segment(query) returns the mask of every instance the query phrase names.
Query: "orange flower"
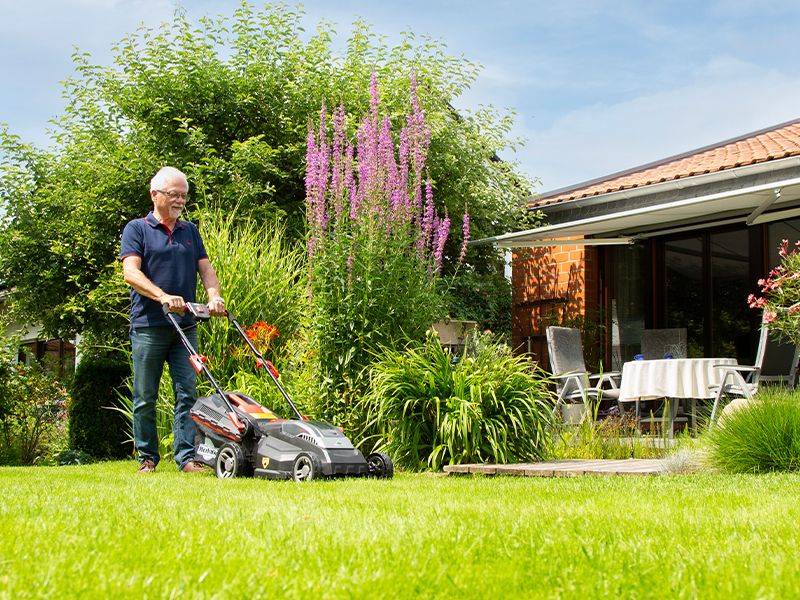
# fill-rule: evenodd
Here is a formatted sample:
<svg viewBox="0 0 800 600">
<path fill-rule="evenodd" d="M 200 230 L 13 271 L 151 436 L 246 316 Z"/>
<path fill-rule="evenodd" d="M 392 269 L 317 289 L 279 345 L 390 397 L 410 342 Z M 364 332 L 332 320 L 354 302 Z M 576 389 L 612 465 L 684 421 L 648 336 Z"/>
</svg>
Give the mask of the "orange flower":
<svg viewBox="0 0 800 600">
<path fill-rule="evenodd" d="M 279 336 L 279 332 L 275 326 L 263 321 L 258 321 L 254 324 L 244 328 L 247 337 L 260 352 L 266 352 L 269 348 L 270 343 L 272 339 Z"/>
</svg>

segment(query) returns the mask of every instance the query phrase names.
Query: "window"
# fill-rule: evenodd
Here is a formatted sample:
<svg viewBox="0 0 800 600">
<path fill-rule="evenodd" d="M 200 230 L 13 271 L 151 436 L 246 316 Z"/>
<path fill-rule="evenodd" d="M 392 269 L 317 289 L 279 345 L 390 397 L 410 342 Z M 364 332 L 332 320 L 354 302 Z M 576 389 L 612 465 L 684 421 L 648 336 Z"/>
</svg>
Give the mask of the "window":
<svg viewBox="0 0 800 600">
<path fill-rule="evenodd" d="M 70 342 L 57 339 L 37 340 L 21 344 L 18 361 L 28 364 L 35 359 L 41 361 L 46 369 L 58 374 L 60 378 L 68 378 L 74 373 L 76 350 L 74 345 Z"/>
</svg>

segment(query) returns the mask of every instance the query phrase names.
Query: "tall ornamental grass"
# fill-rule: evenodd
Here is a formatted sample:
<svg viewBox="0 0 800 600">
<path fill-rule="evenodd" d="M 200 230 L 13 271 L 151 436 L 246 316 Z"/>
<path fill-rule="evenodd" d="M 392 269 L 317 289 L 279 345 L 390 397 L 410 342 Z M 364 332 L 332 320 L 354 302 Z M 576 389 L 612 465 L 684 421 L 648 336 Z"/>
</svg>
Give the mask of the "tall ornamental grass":
<svg viewBox="0 0 800 600">
<path fill-rule="evenodd" d="M 631 413 L 612 415 L 600 420 L 596 419 L 599 405 L 595 405 L 581 422 L 575 426 L 557 419 L 552 432 L 552 445 L 548 453 L 548 459 L 617 459 L 640 458 L 664 458 L 669 452 L 669 439 L 666 431 L 659 436 L 644 436 L 640 434 L 638 419 Z"/>
<path fill-rule="evenodd" d="M 740 407 L 722 416 L 718 424 L 707 434 L 708 458 L 711 464 L 725 471 L 733 473 L 760 473 L 774 471 L 795 471 L 800 469 L 800 392 L 768 387 L 763 387 L 754 400 L 742 403 Z"/>
<path fill-rule="evenodd" d="M 261 224 L 249 219 L 241 219 L 236 210 L 226 213 L 208 210 L 200 213 L 200 230 L 207 252 L 220 280 L 222 294 L 226 300 L 226 307 L 243 327 L 255 332 L 260 324 L 267 324 L 276 331 L 268 339 L 270 355 L 264 358 L 280 357 L 301 328 L 308 309 L 306 295 L 306 263 L 303 247 L 289 243 L 283 227 L 276 223 Z M 198 341 L 202 353 L 209 357 L 210 363 L 222 382 L 229 381 L 244 364 L 253 364 L 252 356 L 238 350 L 246 347 L 239 336 L 224 318 L 214 318 L 200 327 Z M 198 298 L 204 298 L 206 294 L 198 283 Z"/>
<path fill-rule="evenodd" d="M 292 246 L 287 240 L 284 229 L 279 224 L 260 224 L 244 218 L 234 209 L 228 212 L 205 210 L 198 213 L 199 228 L 209 257 L 217 273 L 227 308 L 260 345 L 261 353 L 277 367 L 284 387 L 303 405 L 309 389 L 302 330 L 307 311 L 305 250 L 300 246 Z M 214 318 L 198 326 L 199 352 L 207 357 L 207 364 L 218 383 L 226 390 L 239 390 L 272 407 L 282 415 L 290 415 L 282 397 L 266 374 L 255 372 L 255 358 L 226 318 Z M 157 406 L 157 429 L 163 458 L 171 456 L 174 406 L 174 395 L 166 366 L 159 390 Z M 198 376 L 198 395 L 205 395 L 214 391 L 203 376 Z M 120 398 L 121 411 L 132 420 L 132 405 L 130 399 Z M 207 301 L 200 281 L 197 295 L 199 302 Z M 267 324 L 274 332 L 268 336 L 259 335 Z"/>
<path fill-rule="evenodd" d="M 441 346 L 437 337 L 431 333 L 423 343 L 411 344 L 404 350 L 385 349 L 373 366 L 369 392 L 360 403 L 367 420 L 367 444 L 371 443 L 391 454 L 397 465 L 414 470 L 430 469 L 437 470 L 446 464 L 473 463 L 504 463 L 536 460 L 544 456 L 549 445 L 549 435 L 554 398 L 548 388 L 546 376 L 529 359 L 513 355 L 506 345 L 497 342 L 490 336 L 475 336 L 461 355 L 455 355 Z"/>
<path fill-rule="evenodd" d="M 348 428 L 359 417 L 353 413 L 356 399 L 366 388 L 365 368 L 373 361 L 378 347 L 398 348 L 410 340 L 420 340 L 434 321 L 444 315 L 444 298 L 435 290 L 451 225 L 447 214 L 437 216 L 433 198 L 433 182 L 425 179 L 425 165 L 431 136 L 416 96 L 416 81 L 412 78 L 410 100 L 411 110 L 395 141 L 389 117 L 380 116 L 377 80 L 372 76 L 370 109 L 355 132 L 355 140 L 348 138 L 349 124 L 343 105 L 335 110 L 330 121 L 323 106 L 316 131 L 310 127 L 307 145 L 306 206 L 309 231 L 308 244 L 313 342 L 316 352 L 315 365 L 320 391 L 317 414 Z"/>
</svg>

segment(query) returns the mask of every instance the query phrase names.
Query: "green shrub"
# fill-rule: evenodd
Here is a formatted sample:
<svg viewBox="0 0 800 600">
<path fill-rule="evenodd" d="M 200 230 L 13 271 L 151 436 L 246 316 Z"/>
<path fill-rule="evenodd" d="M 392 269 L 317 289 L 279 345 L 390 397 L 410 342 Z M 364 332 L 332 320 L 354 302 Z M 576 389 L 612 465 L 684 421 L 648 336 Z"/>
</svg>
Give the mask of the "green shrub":
<svg viewBox="0 0 800 600">
<path fill-rule="evenodd" d="M 33 361 L 30 365 L 16 364 L 12 357 L 17 348 L 13 344 L 0 358 L 0 464 L 16 464 L 31 465 L 60 450 L 66 436 L 66 413 L 68 397 L 64 388 L 55 375 L 45 371 L 39 362 Z"/>
<path fill-rule="evenodd" d="M 58 453 L 55 457 L 55 462 L 60 466 L 89 464 L 94 461 L 89 454 L 81 450 L 69 449 Z"/>
<path fill-rule="evenodd" d="M 775 471 L 791 471 L 800 469 L 800 391 L 791 392 L 776 388 L 763 388 L 754 401 L 746 402 L 736 410 L 724 415 L 719 422 L 706 436 L 708 444 L 708 458 L 713 465 L 725 471 L 737 473 L 757 473 Z"/>
<path fill-rule="evenodd" d="M 438 469 L 444 464 L 527 461 L 542 458 L 549 444 L 549 433 L 554 399 L 548 388 L 546 376 L 527 358 L 512 355 L 508 348 L 489 335 L 474 335 L 462 355 L 456 356 L 441 346 L 435 335 L 429 334 L 424 343 L 411 345 L 405 351 L 386 349 L 373 366 L 371 373 L 371 388 L 360 404 L 366 418 L 364 443 L 372 443 L 391 454 L 397 465 L 411 469 Z"/>
<path fill-rule="evenodd" d="M 95 458 L 106 459 L 123 458 L 130 455 L 132 451 L 128 426 L 124 415 L 119 412 L 120 397 L 129 395 L 127 380 L 130 375 L 130 369 L 123 355 L 95 355 L 89 354 L 81 359 L 75 373 L 71 388 L 71 402 L 69 412 L 69 440 L 71 449 L 81 450 Z"/>
</svg>

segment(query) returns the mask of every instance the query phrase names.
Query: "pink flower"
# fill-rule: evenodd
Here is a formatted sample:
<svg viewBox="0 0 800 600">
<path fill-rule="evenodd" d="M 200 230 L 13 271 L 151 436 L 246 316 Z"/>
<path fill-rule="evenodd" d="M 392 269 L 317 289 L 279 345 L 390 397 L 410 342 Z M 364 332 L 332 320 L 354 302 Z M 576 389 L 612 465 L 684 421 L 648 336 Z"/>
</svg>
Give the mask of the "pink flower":
<svg viewBox="0 0 800 600">
<path fill-rule="evenodd" d="M 777 312 L 773 311 L 765 311 L 763 318 L 764 323 L 771 323 L 778 317 Z"/>
<path fill-rule="evenodd" d="M 462 263 L 466 255 L 468 245 L 470 237 L 470 226 L 469 215 L 468 211 L 465 206 L 465 209 L 462 226 L 462 231 L 463 239 L 458 261 L 460 263 Z"/>
</svg>

